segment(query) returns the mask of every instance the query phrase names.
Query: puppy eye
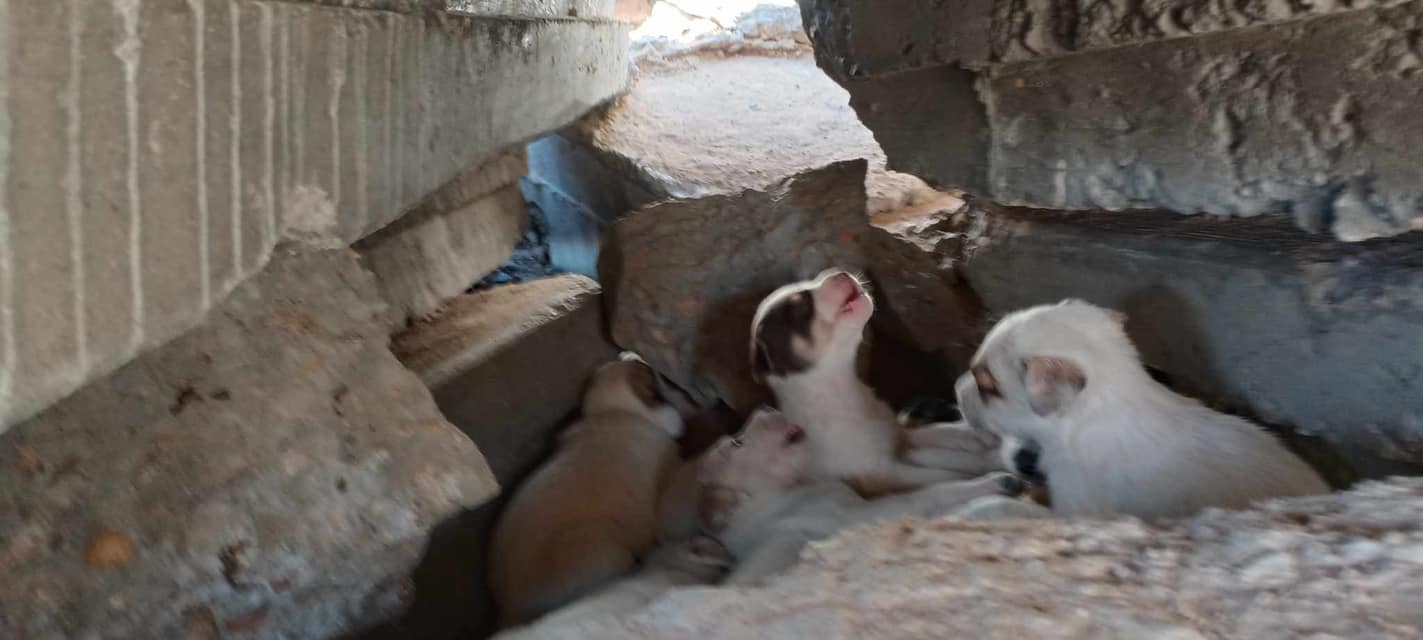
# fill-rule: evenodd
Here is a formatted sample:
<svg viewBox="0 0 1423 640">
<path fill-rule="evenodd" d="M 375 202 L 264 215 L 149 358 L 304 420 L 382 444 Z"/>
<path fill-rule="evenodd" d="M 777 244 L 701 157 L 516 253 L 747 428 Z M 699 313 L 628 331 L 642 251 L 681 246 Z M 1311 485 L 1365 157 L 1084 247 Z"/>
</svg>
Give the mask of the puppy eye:
<svg viewBox="0 0 1423 640">
<path fill-rule="evenodd" d="M 742 440 L 738 437 L 733 437 L 731 440 L 732 447 L 737 448 L 742 448 L 743 444 Z"/>
<path fill-rule="evenodd" d="M 996 379 L 986 365 L 977 365 L 972 370 L 976 385 L 980 393 L 982 398 L 986 401 L 991 398 L 1002 398 L 1001 392 L 998 386 Z"/>
</svg>

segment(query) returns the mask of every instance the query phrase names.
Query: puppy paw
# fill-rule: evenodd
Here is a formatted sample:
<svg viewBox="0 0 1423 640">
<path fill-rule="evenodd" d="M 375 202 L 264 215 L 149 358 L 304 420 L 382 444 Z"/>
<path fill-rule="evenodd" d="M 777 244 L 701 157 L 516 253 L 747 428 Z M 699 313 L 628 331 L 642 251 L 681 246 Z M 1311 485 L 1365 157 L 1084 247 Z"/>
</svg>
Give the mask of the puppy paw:
<svg viewBox="0 0 1423 640">
<path fill-rule="evenodd" d="M 1001 495 L 1007 497 L 1017 497 L 1024 494 L 1027 490 L 1029 485 L 1021 478 L 1015 475 L 1006 473 L 997 473 L 995 479 Z"/>
</svg>

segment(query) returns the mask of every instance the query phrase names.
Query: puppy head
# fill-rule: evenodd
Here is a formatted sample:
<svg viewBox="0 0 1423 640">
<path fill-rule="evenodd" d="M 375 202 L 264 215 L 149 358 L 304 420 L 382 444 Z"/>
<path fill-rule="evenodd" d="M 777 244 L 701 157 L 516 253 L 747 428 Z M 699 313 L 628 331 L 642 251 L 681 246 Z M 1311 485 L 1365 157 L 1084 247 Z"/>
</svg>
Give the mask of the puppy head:
<svg viewBox="0 0 1423 640">
<path fill-rule="evenodd" d="M 768 295 L 759 305 L 752 323 L 750 354 L 753 375 L 759 382 L 771 377 L 781 378 L 823 366 L 852 367 L 867 323 L 873 313 L 874 304 L 863 283 L 847 272 L 840 270 L 827 270 L 814 279 L 785 285 Z"/>
<path fill-rule="evenodd" d="M 1058 304 L 1034 307 L 1005 316 L 988 334 L 968 370 L 955 384 L 960 407 L 969 423 L 1003 435 L 1037 442 L 1052 441 L 1061 418 L 1089 401 L 1092 389 L 1109 387 L 1127 377 L 1144 374 L 1135 349 L 1125 334 L 1122 314 L 1078 300 L 1068 300 Z"/>
<path fill-rule="evenodd" d="M 705 455 L 699 470 L 698 511 L 704 527 L 713 532 L 722 530 L 737 511 L 757 502 L 772 498 L 799 484 L 808 476 L 813 458 L 803 429 L 790 423 L 776 410 L 762 409 L 753 414 L 736 437 L 722 437 Z"/>
<path fill-rule="evenodd" d="M 641 415 L 661 425 L 675 438 L 681 435 L 682 423 L 676 409 L 667 402 L 658 384 L 656 373 L 635 354 L 623 354 L 619 361 L 608 363 L 595 370 L 584 392 L 583 399 L 583 411 L 585 415 L 608 412 L 623 412 Z"/>
</svg>

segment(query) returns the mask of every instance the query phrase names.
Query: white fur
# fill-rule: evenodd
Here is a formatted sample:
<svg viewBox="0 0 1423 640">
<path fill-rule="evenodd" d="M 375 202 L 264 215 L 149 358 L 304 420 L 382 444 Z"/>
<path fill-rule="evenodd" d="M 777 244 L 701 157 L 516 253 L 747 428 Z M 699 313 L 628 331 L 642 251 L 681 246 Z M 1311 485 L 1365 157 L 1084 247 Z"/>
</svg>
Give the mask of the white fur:
<svg viewBox="0 0 1423 640">
<path fill-rule="evenodd" d="M 1067 515 L 1127 514 L 1149 519 L 1188 516 L 1206 507 L 1240 508 L 1265 498 L 1318 494 L 1329 490 L 1319 475 L 1258 426 L 1238 418 L 1218 413 L 1157 383 L 1146 373 L 1122 326 L 1121 315 L 1077 300 L 1035 307 L 1008 316 L 991 331 L 975 357 L 974 367 L 987 366 L 1003 397 L 984 397 L 972 372 L 961 377 L 956 386 L 962 411 L 971 422 L 1007 437 L 1034 441 L 1040 450 L 1039 466 L 1049 483 L 1054 511 Z M 1048 357 L 1071 363 L 1084 375 L 1085 385 L 1036 386 L 1047 400 L 1035 410 L 1024 367 L 1027 358 Z"/>
<path fill-rule="evenodd" d="M 935 484 L 912 492 L 866 500 L 842 482 L 827 480 L 799 486 L 778 494 L 755 497 L 732 516 L 727 527 L 717 536 L 738 561 L 725 584 L 756 584 L 794 565 L 807 542 L 824 539 L 853 526 L 896 519 L 916 517 L 927 518 L 947 515 L 979 498 L 1004 495 L 1011 485 L 1008 474 L 994 473 L 975 480 Z"/>
<path fill-rule="evenodd" d="M 984 445 L 982 435 L 960 438 L 965 431 L 922 430 L 924 435 L 909 438 L 905 443 L 913 447 L 940 447 L 947 451 L 898 457 L 903 432 L 892 409 L 856 374 L 855 362 L 866 325 L 873 312 L 873 299 L 861 289 L 861 298 L 854 310 L 843 312 L 839 300 L 827 301 L 816 294 L 816 311 L 820 321 L 829 324 L 829 335 L 813 336 L 807 350 L 812 365 L 807 369 L 784 376 L 768 376 L 766 380 L 786 418 L 808 430 L 814 451 L 815 477 L 822 479 L 851 479 L 863 481 L 862 489 L 876 487 L 875 491 L 896 492 L 935 483 L 968 478 L 999 468 L 992 453 L 993 444 Z M 753 337 L 766 314 L 780 298 L 805 290 L 818 293 L 827 280 L 843 272 L 830 270 L 813 280 L 784 286 L 765 298 L 757 309 L 752 326 Z"/>
</svg>

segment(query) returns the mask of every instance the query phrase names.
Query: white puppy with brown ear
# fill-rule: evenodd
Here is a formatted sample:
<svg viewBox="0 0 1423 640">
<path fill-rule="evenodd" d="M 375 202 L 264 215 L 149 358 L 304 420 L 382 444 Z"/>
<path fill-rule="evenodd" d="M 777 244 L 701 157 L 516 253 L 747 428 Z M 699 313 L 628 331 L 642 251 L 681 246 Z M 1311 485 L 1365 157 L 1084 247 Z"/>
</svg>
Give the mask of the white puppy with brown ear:
<svg viewBox="0 0 1423 640">
<path fill-rule="evenodd" d="M 772 409 L 754 413 L 737 437 L 720 440 L 708 453 L 702 463 L 700 511 L 705 531 L 722 542 L 737 562 L 726 584 L 756 583 L 793 565 L 806 542 L 823 539 L 851 526 L 890 519 L 947 515 L 979 498 L 1017 495 L 1024 485 L 1008 473 L 989 474 L 976 480 L 940 483 L 906 493 L 866 500 L 840 480 L 813 480 L 809 474 L 814 467 L 814 433 L 803 430 Z"/>
<path fill-rule="evenodd" d="M 874 310 L 874 302 L 860 282 L 844 271 L 830 270 L 811 280 L 785 285 L 761 301 L 752 323 L 751 359 L 753 375 L 769 386 L 786 418 L 810 431 L 814 463 L 811 473 L 816 477 L 848 480 L 866 496 L 906 491 L 932 483 L 973 477 L 1000 468 L 995 452 L 998 443 L 993 436 L 961 427 L 928 427 L 907 431 L 901 428 L 892 409 L 858 377 L 855 364 L 866 326 Z M 932 454 L 925 454 L 919 449 L 933 449 Z"/>
<path fill-rule="evenodd" d="M 994 327 L 975 356 L 972 367 L 956 384 L 960 407 L 970 423 L 1037 445 L 1039 469 L 1051 488 L 1052 509 L 1066 515 L 1128 514 L 1150 520 L 1191 515 L 1206 507 L 1241 508 L 1261 499 L 1326 493 L 1329 489 L 1318 474 L 1268 433 L 1246 420 L 1216 412 L 1161 385 L 1147 373 L 1124 330 L 1122 315 L 1075 299 L 1058 304 L 1034 307 L 1007 316 Z"/>
<path fill-rule="evenodd" d="M 582 418 L 560 434 L 555 454 L 518 488 L 497 524 L 491 544 L 490 583 L 504 626 L 524 624 L 635 570 L 640 557 L 656 544 L 657 503 L 664 476 L 678 460 L 676 439 L 682 432 L 682 421 L 677 411 L 662 400 L 653 371 L 645 364 L 625 357 L 623 361 L 606 364 L 595 372 L 583 397 Z"/>
</svg>

